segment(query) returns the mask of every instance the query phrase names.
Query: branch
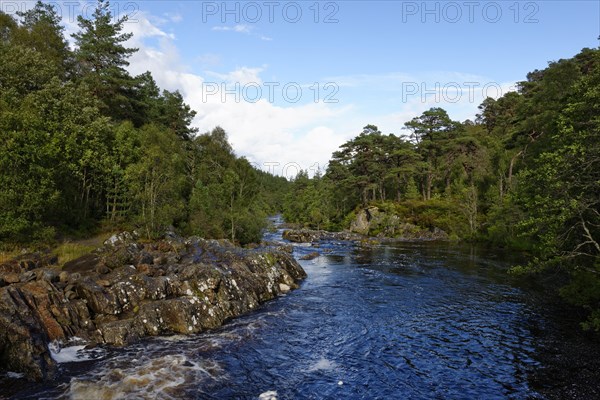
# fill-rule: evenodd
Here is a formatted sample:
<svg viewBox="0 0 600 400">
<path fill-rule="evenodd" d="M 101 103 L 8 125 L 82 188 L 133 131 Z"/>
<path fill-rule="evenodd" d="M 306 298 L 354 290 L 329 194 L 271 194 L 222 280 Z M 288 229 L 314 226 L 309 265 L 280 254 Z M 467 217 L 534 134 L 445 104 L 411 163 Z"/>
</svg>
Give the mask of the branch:
<svg viewBox="0 0 600 400">
<path fill-rule="evenodd" d="M 582 226 L 585 232 L 584 237 L 588 239 L 589 243 L 594 245 L 594 246 L 597 250 L 599 254 L 600 252 L 600 244 L 598 244 L 598 242 L 594 240 L 586 224 L 584 219 L 580 215 Z"/>
</svg>

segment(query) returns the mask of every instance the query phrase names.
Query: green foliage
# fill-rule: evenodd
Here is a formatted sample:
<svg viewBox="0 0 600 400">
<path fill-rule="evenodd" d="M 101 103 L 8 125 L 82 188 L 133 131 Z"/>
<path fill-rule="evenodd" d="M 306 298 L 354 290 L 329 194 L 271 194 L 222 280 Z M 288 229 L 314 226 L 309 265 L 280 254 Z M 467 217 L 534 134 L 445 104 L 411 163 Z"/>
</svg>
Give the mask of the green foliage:
<svg viewBox="0 0 600 400">
<path fill-rule="evenodd" d="M 356 217 L 356 211 L 374 204 L 384 212 L 421 227 L 437 227 L 445 230 L 453 237 L 471 240 L 484 240 L 500 246 L 529 251 L 532 255 L 532 263 L 514 268 L 512 272 L 541 274 L 556 268 L 570 278 L 570 283 L 560 291 L 565 299 L 588 310 L 590 317 L 584 327 L 600 331 L 600 187 L 600 50 L 584 49 L 572 59 L 551 62 L 547 68 L 529 73 L 517 92 L 510 92 L 496 100 L 488 98 L 479 107 L 480 113 L 475 121 L 455 122 L 440 108 L 429 109 L 405 124 L 411 140 L 391 134 L 385 136 L 373 125 L 367 125 L 357 137 L 345 143 L 333 154 L 325 176 L 311 179 L 304 173 L 297 176 L 285 207 L 285 216 L 289 221 L 317 227 L 325 220 L 329 226 L 347 228 Z M 387 232 L 384 226 L 370 233 Z M 390 225 L 398 223 L 390 219 Z"/>
<path fill-rule="evenodd" d="M 155 237 L 172 228 L 213 238 L 227 238 L 242 244 L 260 240 L 267 213 L 280 212 L 288 181 L 256 170 L 245 159 L 235 156 L 223 129 L 217 127 L 212 132 L 197 136 L 197 129 L 191 126 L 195 113 L 184 101 L 180 92 L 161 91 L 149 72 L 132 78 L 125 69 L 128 57 L 136 51 L 123 45 L 132 35 L 122 33 L 124 18 L 114 22 L 107 1 L 99 0 L 91 19 L 78 17 L 80 31 L 74 34 L 77 49 L 73 52 L 69 51 L 59 17 L 52 5 L 38 2 L 34 8 L 20 15 L 20 22 L 0 12 L 0 243 L 51 242 L 57 235 L 90 234 L 97 227 L 138 229 L 149 237 Z"/>
<path fill-rule="evenodd" d="M 138 228 L 152 238 L 173 227 L 187 233 L 245 243 L 260 240 L 266 214 L 283 210 L 286 220 L 310 227 L 335 230 L 347 228 L 359 209 L 374 203 L 384 211 L 391 224 L 396 217 L 425 229 L 441 228 L 457 239 L 480 240 L 532 252 L 532 262 L 514 271 L 542 273 L 557 268 L 572 279 L 560 292 L 567 300 L 588 310 L 590 317 L 584 327 L 600 331 L 600 109 L 600 49 L 584 49 L 573 58 L 550 63 L 546 69 L 530 72 L 517 91 L 481 103 L 476 121 L 454 122 L 442 108 L 430 108 L 404 125 L 411 137 L 383 133 L 370 124 L 334 152 L 325 174 L 310 178 L 303 170 L 291 183 L 254 169 L 248 161 L 235 155 L 222 127 L 200 135 L 192 125 L 195 114 L 178 91 L 161 91 L 149 72 L 132 78 L 127 71 L 128 59 L 136 50 L 124 46 L 131 34 L 123 33 L 124 18 L 114 21 L 107 1 L 99 0 L 91 18 L 78 17 L 79 31 L 74 34 L 76 50 L 70 51 L 57 11 L 48 3 L 38 2 L 32 10 L 19 14 L 19 22 L 0 11 L 0 240 L 3 244 L 53 240 L 58 235 L 75 232 L 91 232 L 98 226 Z"/>
<path fill-rule="evenodd" d="M 598 276 L 600 261 L 600 137 L 600 51 L 585 49 L 574 58 L 553 63 L 544 71 L 538 71 L 526 84 L 527 90 L 524 95 L 528 110 L 535 110 L 534 114 L 525 120 L 527 128 L 541 133 L 530 146 L 531 152 L 527 165 L 518 173 L 519 185 L 515 194 L 515 202 L 524 213 L 524 217 L 517 226 L 520 234 L 528 241 L 539 260 L 540 267 L 558 266 L 571 275 L 571 282 L 560 292 L 566 300 L 590 310 L 590 318 L 584 326 L 598 331 L 600 327 L 600 280 Z M 546 95 L 542 105 L 538 92 Z"/>
<path fill-rule="evenodd" d="M 217 127 L 210 132 L 197 136 L 190 144 L 192 155 L 188 161 L 189 178 L 195 184 L 191 190 L 189 206 L 189 231 L 194 234 L 207 237 L 225 237 L 243 244 L 259 241 L 266 226 L 267 212 L 279 211 L 277 204 L 267 203 L 274 198 L 265 187 L 271 186 L 277 190 L 281 189 L 281 180 L 257 171 L 246 159 L 236 157 L 227 139 L 226 133 L 221 127 Z"/>
<path fill-rule="evenodd" d="M 61 80 L 65 80 L 70 69 L 73 69 L 73 62 L 67 42 L 64 37 L 64 29 L 61 23 L 61 18 L 52 5 L 43 3 L 39 0 L 33 8 L 27 11 L 17 13 L 22 20 L 21 26 L 16 32 L 14 39 L 15 43 L 27 48 L 33 49 L 43 57 L 47 68 L 52 70 L 53 75 L 58 76 Z"/>
<path fill-rule="evenodd" d="M 101 111 L 106 115 L 118 120 L 132 119 L 135 111 L 135 81 L 124 68 L 129 65 L 127 60 L 137 49 L 124 47 L 123 43 L 131 38 L 132 33 L 122 33 L 123 25 L 127 20 L 125 16 L 114 22 L 108 0 L 97 0 L 97 6 L 91 18 L 87 19 L 80 15 L 77 19 L 80 31 L 73 35 L 77 49 L 74 54 L 77 62 L 79 78 L 90 87 L 91 92 L 100 102 Z"/>
<path fill-rule="evenodd" d="M 125 169 L 125 179 L 132 193 L 133 203 L 132 213 L 137 224 L 143 228 L 149 238 L 161 233 L 169 227 L 175 225 L 176 220 L 183 219 L 185 206 L 182 194 L 184 182 L 184 156 L 176 135 L 169 131 L 164 131 L 154 125 L 146 125 L 139 132 L 140 147 L 141 153 L 138 161 L 131 164 Z"/>
</svg>

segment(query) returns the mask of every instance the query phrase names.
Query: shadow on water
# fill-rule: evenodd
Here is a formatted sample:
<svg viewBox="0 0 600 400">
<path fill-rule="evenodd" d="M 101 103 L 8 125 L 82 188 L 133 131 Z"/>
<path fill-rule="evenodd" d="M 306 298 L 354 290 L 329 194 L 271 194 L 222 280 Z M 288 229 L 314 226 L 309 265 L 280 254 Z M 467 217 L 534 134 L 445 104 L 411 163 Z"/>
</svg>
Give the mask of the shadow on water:
<svg viewBox="0 0 600 400">
<path fill-rule="evenodd" d="M 545 385 L 539 372 L 547 367 L 539 356 L 539 342 L 549 323 L 544 309 L 534 300 L 529 285 L 508 276 L 505 271 L 518 260 L 518 255 L 508 255 L 470 246 L 434 243 L 392 243 L 364 248 L 350 242 L 326 242 L 317 247 L 306 244 L 293 246 L 296 258 L 317 250 L 321 256 L 301 263 L 309 275 L 299 289 L 213 331 L 195 336 L 148 339 L 121 349 L 107 349 L 100 360 L 63 364 L 63 371 L 57 383 L 20 388 L 15 398 L 110 398 L 213 399 L 232 398 L 325 399 L 390 399 L 394 398 L 443 399 L 543 398 L 537 390 Z M 282 240 L 280 230 L 266 235 L 268 240 Z"/>
</svg>

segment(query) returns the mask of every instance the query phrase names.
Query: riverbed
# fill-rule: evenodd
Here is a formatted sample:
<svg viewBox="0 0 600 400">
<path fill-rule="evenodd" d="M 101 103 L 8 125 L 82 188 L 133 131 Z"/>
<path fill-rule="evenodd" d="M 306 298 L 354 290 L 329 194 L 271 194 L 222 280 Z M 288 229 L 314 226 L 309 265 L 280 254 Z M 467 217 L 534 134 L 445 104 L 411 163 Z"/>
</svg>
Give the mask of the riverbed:
<svg viewBox="0 0 600 400">
<path fill-rule="evenodd" d="M 540 304 L 536 287 L 507 275 L 507 269 L 520 259 L 515 256 L 465 245 L 425 242 L 400 242 L 362 246 L 352 242 L 328 241 L 316 247 L 308 243 L 293 245 L 296 258 L 317 251 L 320 257 L 300 262 L 309 275 L 299 289 L 266 304 L 256 311 L 234 320 L 217 330 L 193 336 L 177 336 L 146 339 L 129 347 L 87 349 L 76 344 L 54 354 L 61 362 L 61 372 L 55 383 L 31 384 L 14 376 L 1 379 L 6 395 L 16 398 L 137 399 L 457 399 L 547 398 L 551 384 L 542 372 L 549 369 L 548 357 L 539 357 L 549 347 L 545 332 L 556 332 L 555 321 L 548 314 L 548 309 Z M 267 234 L 266 239 L 282 241 L 280 229 Z"/>
</svg>

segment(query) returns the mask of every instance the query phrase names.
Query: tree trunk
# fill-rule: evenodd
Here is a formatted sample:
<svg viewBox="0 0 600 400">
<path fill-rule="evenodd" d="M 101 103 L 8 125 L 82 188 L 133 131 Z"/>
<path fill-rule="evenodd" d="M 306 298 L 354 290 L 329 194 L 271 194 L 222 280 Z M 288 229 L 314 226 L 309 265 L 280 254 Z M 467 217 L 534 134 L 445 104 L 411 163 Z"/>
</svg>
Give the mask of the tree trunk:
<svg viewBox="0 0 600 400">
<path fill-rule="evenodd" d="M 427 175 L 427 195 L 426 200 L 431 200 L 432 184 L 433 178 L 433 174 L 429 173 Z"/>
<path fill-rule="evenodd" d="M 523 150 L 521 150 L 514 156 L 511 159 L 509 167 L 507 183 L 508 183 L 508 189 L 512 189 L 512 180 L 514 164 L 516 160 L 523 152 Z"/>
<path fill-rule="evenodd" d="M 234 198 L 233 193 L 230 198 L 230 212 L 231 232 L 231 239 L 232 243 L 235 243 L 235 234 L 234 215 Z"/>
</svg>

